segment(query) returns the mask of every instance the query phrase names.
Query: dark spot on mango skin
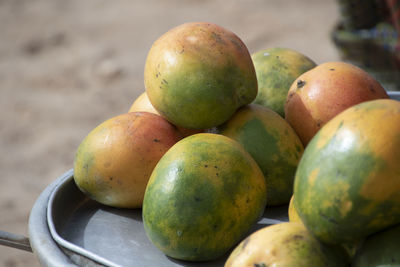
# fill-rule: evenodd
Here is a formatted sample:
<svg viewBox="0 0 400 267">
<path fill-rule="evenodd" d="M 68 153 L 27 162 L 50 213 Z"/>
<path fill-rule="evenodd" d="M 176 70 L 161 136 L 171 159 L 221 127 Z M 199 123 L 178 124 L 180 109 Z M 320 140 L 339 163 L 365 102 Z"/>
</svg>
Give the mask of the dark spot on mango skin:
<svg viewBox="0 0 400 267">
<path fill-rule="evenodd" d="M 104 162 L 104 167 L 107 168 L 111 166 L 111 162 L 106 162 L 105 164 Z"/>
<path fill-rule="evenodd" d="M 304 86 L 306 83 L 306 81 L 300 80 L 298 80 L 297 83 L 297 89 L 301 89 L 303 86 L 304 88 Z"/>
<path fill-rule="evenodd" d="M 160 140 L 155 138 L 155 139 L 152 140 L 157 143 L 161 141 Z"/>
<path fill-rule="evenodd" d="M 324 219 L 334 224 L 338 225 L 338 222 L 334 219 L 327 216 L 321 212 L 319 212 L 319 215 Z"/>
<path fill-rule="evenodd" d="M 225 44 L 225 43 L 221 36 L 220 35 L 220 34 L 213 32 L 211 33 L 213 38 L 215 39 L 217 43 L 224 44 Z"/>
<path fill-rule="evenodd" d="M 87 173 L 89 169 L 89 165 L 87 162 L 85 165 L 84 163 L 83 170 L 84 168 Z"/>
<path fill-rule="evenodd" d="M 298 240 L 299 239 L 304 239 L 304 236 L 300 235 L 293 235 L 292 239 Z"/>
<path fill-rule="evenodd" d="M 250 240 L 250 236 L 248 237 L 243 241 L 243 245 L 242 248 L 244 249 L 246 247 Z"/>
<path fill-rule="evenodd" d="M 328 70 L 333 71 L 336 69 L 332 68 Z"/>
<path fill-rule="evenodd" d="M 230 39 L 231 43 L 236 46 L 237 49 L 239 50 L 243 49 L 243 47 L 241 43 L 235 39 L 231 38 Z"/>
<path fill-rule="evenodd" d="M 295 94 L 294 92 L 290 92 L 286 101 L 287 104 L 289 101 Z"/>
<path fill-rule="evenodd" d="M 267 267 L 267 265 L 266 264 L 262 262 L 263 263 L 254 263 L 254 267 Z"/>
<path fill-rule="evenodd" d="M 369 89 L 371 92 L 375 93 L 375 90 L 373 86 L 370 86 Z"/>
</svg>

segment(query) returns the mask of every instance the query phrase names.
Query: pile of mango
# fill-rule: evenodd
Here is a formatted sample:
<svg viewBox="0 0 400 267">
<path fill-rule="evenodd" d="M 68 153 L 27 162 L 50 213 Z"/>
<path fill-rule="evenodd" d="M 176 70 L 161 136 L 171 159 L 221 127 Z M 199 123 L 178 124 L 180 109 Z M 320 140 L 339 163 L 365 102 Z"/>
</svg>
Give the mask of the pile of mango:
<svg viewBox="0 0 400 267">
<path fill-rule="evenodd" d="M 171 258 L 190 261 L 210 261 L 227 256 L 226 266 L 375 266 L 379 264 L 400 264 L 400 132 L 400 101 L 390 100 L 383 86 L 363 70 L 344 62 L 329 62 L 318 65 L 305 55 L 287 48 L 270 48 L 250 54 L 246 46 L 237 35 L 226 29 L 211 23 L 186 23 L 170 30 L 155 41 L 148 53 L 144 70 L 145 91 L 133 103 L 127 113 L 108 119 L 91 131 L 78 147 L 74 162 L 74 179 L 80 190 L 99 203 L 119 208 L 142 209 L 144 230 L 153 244 Z M 259 221 L 267 206 L 289 205 L 289 222 L 267 226 L 251 234 L 250 230 Z"/>
</svg>

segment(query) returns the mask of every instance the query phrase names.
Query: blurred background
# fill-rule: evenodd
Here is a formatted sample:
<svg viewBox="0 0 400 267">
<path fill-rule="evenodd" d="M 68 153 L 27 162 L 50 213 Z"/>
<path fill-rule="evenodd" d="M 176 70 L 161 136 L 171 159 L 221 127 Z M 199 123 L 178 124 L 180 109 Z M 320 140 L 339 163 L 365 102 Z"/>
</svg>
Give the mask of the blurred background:
<svg viewBox="0 0 400 267">
<path fill-rule="evenodd" d="M 294 49 L 308 56 L 317 63 L 340 60 L 343 53 L 333 41 L 332 36 L 342 15 L 339 3 L 335 0 L 169 0 L 112 0 L 0 0 L 0 213 L 0 229 L 27 236 L 29 214 L 35 201 L 43 190 L 60 175 L 72 167 L 75 152 L 79 144 L 92 129 L 105 120 L 127 111 L 137 96 L 144 91 L 143 72 L 147 52 L 158 37 L 171 28 L 185 22 L 204 21 L 216 23 L 236 33 L 244 42 L 251 53 L 267 48 L 279 46 Z M 0 245 L 0 266 L 10 267 L 19 266 L 40 266 L 33 254 L 6 247 Z M 339 29 L 345 32 L 352 27 L 350 22 Z M 344 42 L 342 36 L 335 34 L 337 42 Z"/>
</svg>

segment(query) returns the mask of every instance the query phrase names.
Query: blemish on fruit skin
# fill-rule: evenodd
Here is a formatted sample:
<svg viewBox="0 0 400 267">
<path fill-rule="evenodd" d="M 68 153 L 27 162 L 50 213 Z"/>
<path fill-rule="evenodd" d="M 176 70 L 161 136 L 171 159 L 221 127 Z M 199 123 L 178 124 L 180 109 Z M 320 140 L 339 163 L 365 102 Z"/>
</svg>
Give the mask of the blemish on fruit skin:
<svg viewBox="0 0 400 267">
<path fill-rule="evenodd" d="M 339 223 L 334 219 L 330 217 L 329 217 L 321 212 L 319 212 L 320 217 L 330 222 L 331 223 L 336 224 L 334 225 L 339 225 Z"/>
<path fill-rule="evenodd" d="M 370 86 L 369 89 L 371 92 L 375 93 L 375 90 L 373 86 Z"/>
<path fill-rule="evenodd" d="M 225 43 L 220 34 L 213 32 L 212 33 L 211 32 L 212 36 L 216 41 L 216 42 L 221 44 L 225 44 Z"/>
<path fill-rule="evenodd" d="M 306 83 L 306 81 L 300 80 L 298 80 L 297 83 L 297 89 L 301 89 L 300 88 L 304 87 L 304 86 Z"/>
<path fill-rule="evenodd" d="M 288 96 L 288 101 L 287 99 L 286 104 L 288 102 L 290 98 L 291 98 L 296 94 L 294 92 L 290 92 Z"/>
<path fill-rule="evenodd" d="M 243 241 L 242 246 L 242 250 L 247 246 L 250 241 L 251 236 L 246 237 Z"/>
<path fill-rule="evenodd" d="M 243 48 L 241 43 L 240 43 L 236 40 L 232 38 L 230 38 L 231 43 L 239 50 L 241 50 Z"/>
<path fill-rule="evenodd" d="M 292 238 L 294 240 L 304 239 L 304 236 L 296 234 L 297 235 L 293 235 Z"/>
<path fill-rule="evenodd" d="M 333 71 L 336 69 L 332 68 L 328 70 Z"/>
</svg>

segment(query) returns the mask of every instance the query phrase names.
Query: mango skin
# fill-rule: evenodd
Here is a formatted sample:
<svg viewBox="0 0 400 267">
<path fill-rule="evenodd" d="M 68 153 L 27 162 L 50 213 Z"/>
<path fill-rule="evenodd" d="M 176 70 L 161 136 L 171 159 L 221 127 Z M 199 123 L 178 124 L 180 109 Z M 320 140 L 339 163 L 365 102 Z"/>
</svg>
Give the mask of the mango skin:
<svg viewBox="0 0 400 267">
<path fill-rule="evenodd" d="M 173 258 L 191 261 L 204 261 L 216 259 L 222 256 L 240 240 L 260 218 L 264 211 L 266 200 L 266 186 L 264 177 L 256 163 L 240 144 L 229 138 L 221 135 L 206 133 L 200 133 L 185 138 L 172 147 L 161 159 L 154 170 L 147 186 L 143 206 L 143 223 L 147 235 L 154 245 L 167 255 Z"/>
<path fill-rule="evenodd" d="M 292 195 L 292 196 L 289 203 L 288 209 L 288 213 L 289 221 L 292 222 L 297 222 L 302 223 L 300 218 L 294 206 L 294 195 Z"/>
<path fill-rule="evenodd" d="M 128 112 L 149 112 L 161 116 L 157 110 L 153 107 L 148 97 L 146 92 L 144 92 L 138 96 L 134 101 L 131 106 Z M 177 127 L 179 132 L 185 137 L 198 133 L 202 132 L 205 130 L 189 129 L 184 128 L 180 127 Z"/>
<path fill-rule="evenodd" d="M 257 80 L 253 64 L 248 49 L 238 36 L 228 30 L 211 23 L 199 22 L 195 23 L 186 23 L 171 29 L 154 42 L 147 56 L 144 76 L 145 88 L 151 103 L 161 115 L 177 126 L 190 129 L 207 129 L 225 122 L 240 107 L 253 101 L 257 94 Z"/>
<path fill-rule="evenodd" d="M 290 267 L 294 266 L 299 267 L 306 267 L 310 266 L 317 267 L 322 267 L 335 266 L 340 267 L 347 266 L 349 259 L 343 250 L 325 245 L 317 240 L 301 223 L 295 222 L 286 222 L 265 227 L 255 232 L 249 236 L 238 245 L 230 255 L 224 266 L 227 267 L 264 267 L 269 266 Z"/>
<path fill-rule="evenodd" d="M 288 123 L 284 119 L 271 109 L 255 104 L 249 104 L 239 109 L 226 123 L 211 130 L 215 132 L 229 137 L 239 142 L 250 154 L 255 160 L 262 171 L 266 180 L 267 186 L 267 205 L 272 206 L 288 204 L 293 192 L 293 185 L 296 169 L 304 149 L 300 139 Z"/>
<path fill-rule="evenodd" d="M 146 93 L 147 92 L 143 92 L 134 100 L 128 112 L 147 112 L 155 114 L 161 116 L 157 110 L 153 107 Z"/>
<path fill-rule="evenodd" d="M 386 266 L 400 266 L 400 224 L 399 224 L 367 237 L 360 248 L 359 248 L 353 261 L 351 266 L 358 267 L 363 267 Z"/>
<path fill-rule="evenodd" d="M 165 152 L 173 145 L 183 137 L 174 126 L 160 116 L 145 112 L 132 112 L 130 113 L 122 114 L 107 120 L 91 131 L 80 144 L 77 150 L 74 161 L 74 179 L 79 189 L 93 199 L 105 205 L 122 208 L 141 208 L 146 186 L 154 167 Z"/>
<path fill-rule="evenodd" d="M 289 222 L 297 222 L 303 224 L 299 215 L 298 214 L 296 209 L 294 205 L 294 195 L 293 195 L 289 203 L 288 212 Z M 357 248 L 360 243 L 358 240 L 357 242 L 351 243 L 347 243 L 339 244 L 348 255 L 350 259 L 354 257 Z"/>
<path fill-rule="evenodd" d="M 290 87 L 285 105 L 285 118 L 297 133 L 302 141 L 305 147 L 321 127 L 338 114 L 348 108 L 355 105 L 369 100 L 389 98 L 384 88 L 369 74 L 356 66 L 342 62 L 326 62 L 304 73 L 297 78 Z"/>
<path fill-rule="evenodd" d="M 354 106 L 339 114 L 322 128 L 307 146 L 297 169 L 294 187 L 294 203 L 297 211 L 303 223 L 316 237 L 325 242 L 338 244 L 343 243 L 354 244 L 373 233 L 400 222 L 400 101 L 384 99 L 365 102 Z"/>
<path fill-rule="evenodd" d="M 264 106 L 273 110 L 283 117 L 285 116 L 284 111 L 284 107 L 288 92 L 292 84 L 300 75 L 316 66 L 315 62 L 305 55 L 301 53 L 291 49 L 280 47 L 274 47 L 272 48 L 264 49 L 256 52 L 251 55 L 256 72 L 258 83 L 258 93 L 253 103 Z"/>
</svg>

